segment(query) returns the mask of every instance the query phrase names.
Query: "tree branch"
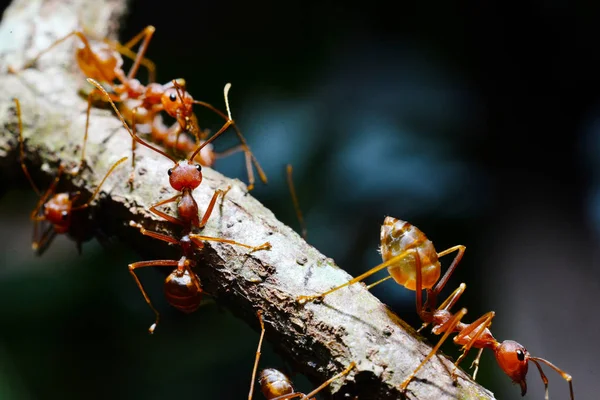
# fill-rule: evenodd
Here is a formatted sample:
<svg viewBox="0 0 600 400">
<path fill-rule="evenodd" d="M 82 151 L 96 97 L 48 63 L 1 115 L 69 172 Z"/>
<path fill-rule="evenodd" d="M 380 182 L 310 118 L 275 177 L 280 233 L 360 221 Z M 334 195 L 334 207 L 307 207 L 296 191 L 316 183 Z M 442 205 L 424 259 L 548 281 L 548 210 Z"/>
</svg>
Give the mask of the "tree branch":
<svg viewBox="0 0 600 400">
<path fill-rule="evenodd" d="M 244 184 L 227 178 L 208 168 L 204 168 L 204 182 L 194 193 L 202 212 L 216 188 L 232 186 L 221 207 L 216 209 L 203 234 L 256 245 L 269 240 L 273 249 L 246 255 L 244 249 L 220 243 L 209 243 L 201 256 L 198 272 L 207 291 L 249 323 L 258 328 L 256 310 L 263 310 L 267 338 L 303 373 L 317 383 L 341 371 L 353 360 L 358 365 L 349 378 L 333 384 L 332 391 L 338 395 L 350 393 L 362 399 L 400 398 L 399 385 L 431 349 L 419 336 L 361 285 L 354 285 L 328 296 L 323 303 L 296 304 L 297 295 L 319 292 L 349 280 L 350 276 L 301 238 L 248 193 Z M 48 181 L 55 175 L 59 162 L 77 164 L 84 132 L 86 103 L 77 93 L 87 85 L 73 60 L 73 41 L 68 41 L 41 59 L 37 66 L 13 75 L 6 74 L 7 65 L 18 66 L 56 39 L 77 27 L 78 15 L 85 22 L 94 21 L 94 25 L 85 28 L 97 37 L 114 36 L 118 25 L 115 21 L 125 13 L 125 1 L 48 0 L 44 1 L 17 0 L 5 13 L 0 29 L 0 87 L 4 88 L 0 102 L 0 167 L 7 173 L 19 174 L 17 159 L 18 141 L 13 97 L 18 97 L 22 105 L 27 162 L 36 181 Z M 124 241 L 148 257 L 173 258 L 177 254 L 162 242 L 140 235 L 138 230 L 129 226 L 129 220 L 138 221 L 147 228 L 178 235 L 173 226 L 156 218 L 146 210 L 150 205 L 173 195 L 166 172 L 172 162 L 138 145 L 135 187 L 133 192 L 126 183 L 131 167 L 122 166 L 106 181 L 100 201 L 95 202 L 94 211 L 99 229 Z M 111 111 L 94 108 L 92 112 L 86 160 L 91 167 L 78 176 L 68 180 L 67 185 L 90 195 L 114 160 L 130 154 L 131 140 Z M 431 399 L 492 399 L 492 395 L 459 370 L 458 386 L 454 386 L 448 372 L 453 364 L 444 357 L 434 357 L 419 373 L 409 387 L 408 398 Z"/>
</svg>

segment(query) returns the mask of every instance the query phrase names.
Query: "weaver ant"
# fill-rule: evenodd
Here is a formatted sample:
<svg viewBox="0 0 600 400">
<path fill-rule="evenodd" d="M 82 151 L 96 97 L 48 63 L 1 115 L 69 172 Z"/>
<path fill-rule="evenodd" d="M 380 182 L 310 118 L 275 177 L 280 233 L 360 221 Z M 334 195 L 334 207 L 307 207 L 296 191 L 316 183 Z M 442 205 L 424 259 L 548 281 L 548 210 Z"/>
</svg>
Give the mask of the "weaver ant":
<svg viewBox="0 0 600 400">
<path fill-rule="evenodd" d="M 192 108 L 193 104 L 198 104 L 211 110 L 227 121 L 229 125 L 233 125 L 242 145 L 220 154 L 213 153 L 210 146 L 205 148 L 205 154 L 200 154 L 199 161 L 206 166 L 212 166 L 216 158 L 226 156 L 240 150 L 245 151 L 249 182 L 248 189 L 252 190 L 254 183 L 254 176 L 251 163 L 255 165 L 262 181 L 267 182 L 266 176 L 234 121 L 208 103 L 195 100 L 185 89 L 185 81 L 181 79 L 174 80 L 164 85 L 155 83 L 155 64 L 143 56 L 156 29 L 150 24 L 123 46 L 119 42 L 90 40 L 81 30 L 73 31 L 57 40 L 26 63 L 21 69 L 29 68 L 43 55 L 72 36 L 79 37 L 80 43 L 76 51 L 76 59 L 79 67 L 87 78 L 106 83 L 114 94 L 109 95 L 110 99 L 121 104 L 122 109 L 134 127 L 138 122 L 144 125 L 150 125 L 150 132 L 154 140 L 186 153 L 193 151 L 198 140 L 205 140 L 206 132 L 200 130 Z M 148 68 L 150 82 L 146 87 L 135 77 L 141 64 Z M 165 126 L 160 115 L 163 110 L 177 121 L 170 127 Z M 122 68 L 123 62 L 121 54 L 133 59 L 133 64 L 126 75 Z M 97 92 L 93 90 L 88 96 L 87 116 L 88 120 L 94 96 Z M 193 142 L 181 135 L 183 131 L 191 133 L 197 139 Z M 132 141 L 132 168 L 135 169 L 135 141 Z M 131 48 L 142 41 L 137 53 L 132 53 Z M 16 73 L 16 69 L 10 67 L 9 72 Z M 131 183 L 134 176 L 132 170 Z M 140 118 L 136 115 L 141 111 Z M 86 135 L 88 125 L 86 121 Z"/>
<path fill-rule="evenodd" d="M 200 280 L 192 268 L 196 266 L 195 255 L 195 250 L 204 248 L 204 241 L 211 241 L 231 244 L 251 249 L 250 253 L 261 250 L 267 250 L 271 248 L 270 242 L 266 242 L 258 246 L 251 246 L 231 240 L 222 238 L 209 237 L 191 233 L 184 234 L 179 240 L 174 237 L 160 233 L 146 230 L 142 225 L 130 220 L 130 226 L 138 228 L 143 235 L 149 236 L 181 247 L 182 257 L 178 260 L 156 260 L 136 262 L 129 265 L 129 270 L 147 303 L 155 314 L 155 322 L 149 327 L 149 334 L 153 333 L 159 321 L 159 313 L 153 305 L 134 270 L 142 267 L 159 266 L 177 267 L 165 280 L 164 289 L 167 300 L 172 306 L 185 313 L 191 313 L 198 309 L 201 302 L 203 291 Z"/>
<path fill-rule="evenodd" d="M 258 380 L 263 394 L 267 400 L 281 400 L 301 397 L 301 400 L 315 400 L 314 396 L 329 385 L 334 381 L 348 374 L 356 366 L 356 362 L 351 362 L 345 370 L 333 376 L 311 392 L 307 394 L 295 392 L 292 384 L 289 378 L 279 370 L 272 368 L 265 369 L 260 372 Z M 261 331 L 252 374 L 248 400 L 252 400 L 257 370 L 261 353 L 261 349 L 265 331 L 261 310 L 257 312 L 259 320 Z"/>
<path fill-rule="evenodd" d="M 125 161 L 127 157 L 122 158 L 112 165 L 87 202 L 79 205 L 74 205 L 81 198 L 81 192 L 56 193 L 56 189 L 65 168 L 61 162 L 56 176 L 49 188 L 43 194 L 38 188 L 34 182 L 25 164 L 25 157 L 23 131 L 20 102 L 14 98 L 18 120 L 19 140 L 20 151 L 19 162 L 24 173 L 35 192 L 40 198 L 35 208 L 29 216 L 34 222 L 32 249 L 41 255 L 48 246 L 56 234 L 70 233 L 76 241 L 78 251 L 81 253 L 81 247 L 84 240 L 81 233 L 75 230 L 85 222 L 82 220 L 74 221 L 74 213 L 89 207 L 91 203 L 108 177 L 118 165 Z M 87 136 L 84 136 L 84 141 L 80 163 L 70 174 L 75 175 L 82 170 L 85 163 L 84 153 Z M 38 224 L 46 220 L 50 224 L 40 236 Z"/>
<path fill-rule="evenodd" d="M 199 152 L 227 129 L 231 123 L 227 123 L 209 139 L 198 146 L 195 151 L 191 154 L 188 160 L 183 160 L 179 162 L 174 158 L 163 151 L 149 144 L 140 138 L 136 133 L 134 124 L 131 130 L 125 120 L 108 94 L 100 84 L 92 79 L 87 80 L 104 94 L 133 140 L 166 157 L 176 165 L 168 170 L 169 180 L 172 188 L 180 193 L 168 199 L 159 202 L 151 206 L 149 209 L 152 213 L 161 217 L 168 221 L 182 226 L 188 230 L 192 228 L 200 229 L 205 226 L 213 210 L 215 204 L 219 195 L 225 195 L 226 191 L 219 189 L 215 191 L 201 221 L 198 215 L 198 206 L 191 192 L 200 185 L 202 181 L 202 168 L 200 164 L 194 164 L 192 161 Z M 178 214 L 180 218 L 171 216 L 157 209 L 157 207 L 177 201 Z M 226 104 L 228 104 L 227 96 L 230 84 L 226 84 L 224 92 Z"/>
<path fill-rule="evenodd" d="M 465 307 L 453 315 L 449 310 L 465 290 L 466 284 L 462 284 L 436 309 L 437 297 L 464 254 L 465 246 L 459 244 L 437 254 L 431 241 L 415 226 L 407 222 L 387 216 L 381 229 L 381 251 L 384 262 L 361 275 L 344 284 L 319 295 L 298 297 L 301 303 L 323 297 L 341 288 L 360 281 L 384 268 L 388 268 L 389 276 L 367 286 L 369 289 L 391 278 L 408 289 L 416 291 L 416 306 L 418 314 L 424 323 L 420 330 L 433 323 L 433 334 L 445 333 L 426 358 L 400 386 L 404 392 L 417 372 L 437 351 L 441 345 L 452 332 L 459 332 L 453 341 L 457 344 L 462 345 L 463 353 L 453 366 L 452 377 L 456 381 L 456 369 L 471 347 L 481 349 L 473 364 L 476 368 L 473 375 L 474 380 L 483 348 L 491 348 L 501 369 L 516 383 L 520 384 L 523 396 L 527 392 L 525 378 L 528 368 L 528 361 L 535 362 L 546 388 L 546 399 L 548 399 L 548 381 L 539 363 L 545 363 L 561 375 L 569 383 L 572 400 L 574 399 L 571 380 L 571 376 L 544 359 L 531 356 L 524 347 L 513 341 L 508 340 L 501 343 L 496 341 L 489 330 L 494 312 L 487 313 L 471 324 L 460 323 L 467 311 Z M 439 258 L 454 251 L 458 252 L 442 279 Z M 427 297 L 424 305 L 422 299 L 422 289 L 426 289 Z"/>
</svg>

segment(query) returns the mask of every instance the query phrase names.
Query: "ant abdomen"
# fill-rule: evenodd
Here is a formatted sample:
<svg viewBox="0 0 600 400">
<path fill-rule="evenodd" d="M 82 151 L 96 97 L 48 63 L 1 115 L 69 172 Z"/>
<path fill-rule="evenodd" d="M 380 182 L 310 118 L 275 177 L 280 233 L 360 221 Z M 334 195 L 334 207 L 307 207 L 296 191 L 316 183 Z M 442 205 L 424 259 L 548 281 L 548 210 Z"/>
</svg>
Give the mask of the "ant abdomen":
<svg viewBox="0 0 600 400">
<path fill-rule="evenodd" d="M 76 51 L 76 59 L 79 66 L 82 71 L 87 77 L 104 82 L 111 82 L 119 78 L 116 71 L 122 71 L 123 60 L 119 53 L 114 50 L 111 46 L 103 42 L 98 42 L 94 41 L 89 43 L 90 47 L 86 47 L 82 42 L 78 47 Z M 102 70 L 99 69 L 97 64 L 100 64 Z"/>
<path fill-rule="evenodd" d="M 185 313 L 191 313 L 198 309 L 201 303 L 203 291 L 199 286 L 199 279 L 197 275 L 193 278 L 187 268 L 182 274 L 175 270 L 166 278 L 164 286 L 165 296 L 167 300 L 172 306 Z M 193 281 L 197 280 L 198 284 Z"/>
<path fill-rule="evenodd" d="M 436 251 L 432 242 L 427 238 L 423 232 L 413 225 L 405 221 L 388 216 L 385 219 L 381 229 L 381 253 L 384 262 L 407 251 L 413 249 L 418 255 L 421 267 L 422 281 L 422 287 L 428 289 L 433 287 L 440 278 L 441 268 Z M 396 263 L 388 266 L 388 271 L 395 281 L 408 289 L 412 290 L 416 290 L 416 269 L 417 259 L 414 253 L 409 253 Z"/>
<path fill-rule="evenodd" d="M 268 368 L 261 371 L 258 378 L 261 388 L 261 390 L 266 399 L 273 399 L 288 394 L 294 393 L 294 389 L 290 380 L 285 374 L 276 369 Z"/>
</svg>

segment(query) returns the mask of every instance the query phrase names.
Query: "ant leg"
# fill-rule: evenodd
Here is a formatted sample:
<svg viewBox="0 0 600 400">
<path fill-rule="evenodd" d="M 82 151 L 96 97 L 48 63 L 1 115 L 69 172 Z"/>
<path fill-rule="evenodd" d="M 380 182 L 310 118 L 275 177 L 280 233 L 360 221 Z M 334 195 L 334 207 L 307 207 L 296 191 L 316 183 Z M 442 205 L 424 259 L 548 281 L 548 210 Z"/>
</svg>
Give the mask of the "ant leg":
<svg viewBox="0 0 600 400">
<path fill-rule="evenodd" d="M 300 296 L 296 299 L 300 304 L 304 304 L 308 301 L 312 301 L 316 299 L 325 297 L 327 295 L 340 289 L 355 283 L 359 282 L 383 269 L 407 257 L 409 253 L 413 253 L 415 249 L 409 249 L 390 259 L 374 267 L 368 271 L 360 275 L 341 285 L 320 294 L 307 296 Z"/>
<path fill-rule="evenodd" d="M 239 246 L 251 249 L 250 253 L 262 250 L 271 250 L 271 245 L 268 241 L 258 246 L 252 246 L 231 240 L 229 239 L 203 236 L 195 234 L 189 234 L 190 239 L 200 248 L 204 247 L 202 241 L 211 241 L 230 244 Z"/>
<path fill-rule="evenodd" d="M 356 366 L 356 362 L 351 362 L 347 368 L 343 371 L 342 372 L 335 375 L 326 381 L 310 393 L 306 394 L 304 398 L 309 399 L 316 395 L 316 394 L 329 385 L 335 380 L 348 374 L 349 374 L 352 369 Z"/>
<path fill-rule="evenodd" d="M 200 229 L 204 228 L 207 223 L 210 216 L 211 215 L 218 197 L 220 194 L 224 198 L 226 194 L 231 188 L 231 186 L 230 186 L 225 190 L 219 189 L 215 190 L 208 207 L 207 208 L 200 223 L 198 228 Z"/>
<path fill-rule="evenodd" d="M 466 288 L 466 283 L 461 283 L 457 289 L 439 306 L 437 310 L 444 310 L 449 311 L 454 305 L 460 297 L 464 292 Z M 421 327 L 416 331 L 419 332 L 424 328 L 429 325 L 430 322 L 424 322 Z"/>
<path fill-rule="evenodd" d="M 35 209 L 30 213 L 30 219 L 34 221 L 40 221 L 45 220 L 45 217 L 39 215 L 39 213 L 46 202 L 50 196 L 54 194 L 57 185 L 65 167 L 61 164 L 58 169 L 57 174 L 54 180 L 50 186 L 46 191 L 41 197 L 38 202 Z"/>
<path fill-rule="evenodd" d="M 159 313 L 152 304 L 152 303 L 135 272 L 136 269 L 144 267 L 155 266 L 164 266 L 175 267 L 178 265 L 178 261 L 172 260 L 154 260 L 150 261 L 135 262 L 129 265 L 129 271 L 143 295 L 147 303 L 155 314 L 155 322 L 149 327 L 149 332 L 151 335 L 154 331 L 159 321 Z"/>
<path fill-rule="evenodd" d="M 173 244 L 178 244 L 179 242 L 178 240 L 171 236 L 152 231 L 146 230 L 141 224 L 137 223 L 134 221 L 130 221 L 129 225 L 132 227 L 138 228 L 141 234 L 147 236 L 148 236 Z"/>
<path fill-rule="evenodd" d="M 133 64 L 128 73 L 127 78 L 129 80 L 134 78 L 137 73 L 140 64 L 143 59 L 150 41 L 155 31 L 155 26 L 149 25 L 139 33 L 122 47 L 129 49 L 139 42 L 143 38 L 142 44 L 140 46 L 137 53 Z M 152 82 L 154 81 L 154 77 L 155 71 L 154 66 L 151 68 L 147 66 L 149 74 L 151 76 L 149 80 Z"/>
<path fill-rule="evenodd" d="M 477 357 L 475 359 L 472 363 L 470 369 L 475 368 L 473 374 L 472 373 L 472 378 L 475 382 L 476 378 L 476 377 L 479 367 L 480 359 L 483 352 L 484 348 L 481 348 L 478 353 Z"/>
<path fill-rule="evenodd" d="M 293 169 L 291 164 L 287 164 L 286 168 L 287 174 L 287 180 L 289 189 L 300 226 L 301 226 L 302 237 L 306 240 L 307 234 L 307 230 L 300 207 L 298 199 L 296 193 L 292 175 Z"/>
<path fill-rule="evenodd" d="M 153 205 L 149 209 L 149 211 L 160 217 L 172 223 L 178 224 L 182 226 L 186 224 L 181 220 L 175 217 L 169 215 L 157 209 L 157 207 L 176 201 L 182 195 L 179 194 L 167 199 Z"/>
<path fill-rule="evenodd" d="M 427 356 L 411 374 L 403 382 L 400 387 L 403 392 L 405 392 L 408 386 L 416 374 L 425 363 L 436 354 L 438 350 L 444 342 L 454 330 L 454 329 L 467 312 L 466 308 L 463 308 L 456 314 L 450 319 L 444 328 L 445 332 L 441 338 L 436 345 Z"/>
<path fill-rule="evenodd" d="M 124 157 L 120 159 L 114 164 L 113 164 L 104 177 L 100 183 L 96 188 L 92 195 L 88 201 L 82 205 L 74 207 L 71 208 L 72 211 L 87 208 L 96 196 L 99 193 L 100 189 L 108 177 L 116 168 L 116 167 L 122 163 L 127 160 L 127 157 Z"/>
<path fill-rule="evenodd" d="M 367 286 L 366 289 L 369 290 L 374 287 L 381 283 L 382 283 L 388 280 L 389 279 L 394 278 L 390 275 L 386 277 Z"/>
<path fill-rule="evenodd" d="M 468 352 L 485 331 L 485 330 L 491 326 L 491 322 L 496 313 L 492 311 L 485 314 L 459 332 L 454 339 L 454 343 L 460 343 L 460 341 L 471 333 L 476 330 L 476 332 L 462 348 L 463 352 L 454 364 L 454 367 L 452 373 L 453 380 L 456 381 L 456 371 L 460 362 L 464 359 Z"/>
<path fill-rule="evenodd" d="M 462 245 L 457 245 L 443 251 L 437 254 L 439 258 L 453 252 L 458 251 L 450 266 L 448 268 L 446 272 L 438 282 L 433 289 L 428 291 L 428 298 L 427 302 L 429 307 L 434 308 L 436 307 L 437 296 L 441 291 L 447 282 L 461 260 L 464 254 L 466 247 Z"/>
<path fill-rule="evenodd" d="M 264 336 L 265 332 L 264 323 L 262 317 L 262 311 L 258 311 L 257 314 L 259 321 L 261 329 L 261 333 L 260 335 L 257 349 L 255 359 L 251 380 L 250 391 L 249 390 L 248 400 L 252 400 L 254 389 L 254 385 L 256 378 L 256 374 L 258 366 L 261 353 L 261 349 Z"/>
<path fill-rule="evenodd" d="M 139 143 L 160 154 L 169 159 L 176 165 L 179 161 L 177 160 L 163 151 L 151 145 L 143 140 L 133 131 L 131 129 L 114 103 L 113 99 L 111 97 L 101 85 L 93 79 L 89 78 L 86 80 L 91 84 L 95 86 L 105 97 L 109 102 L 117 115 L 121 121 L 124 127 L 133 139 Z"/>
<path fill-rule="evenodd" d="M 29 173 L 25 164 L 25 158 L 23 132 L 21 112 L 20 102 L 17 98 L 13 98 L 16 107 L 16 111 L 18 119 L 19 140 L 20 150 L 20 156 L 19 161 L 22 169 L 26 177 L 30 183 L 32 187 L 38 196 L 42 196 L 40 190 L 38 189 Z"/>
</svg>

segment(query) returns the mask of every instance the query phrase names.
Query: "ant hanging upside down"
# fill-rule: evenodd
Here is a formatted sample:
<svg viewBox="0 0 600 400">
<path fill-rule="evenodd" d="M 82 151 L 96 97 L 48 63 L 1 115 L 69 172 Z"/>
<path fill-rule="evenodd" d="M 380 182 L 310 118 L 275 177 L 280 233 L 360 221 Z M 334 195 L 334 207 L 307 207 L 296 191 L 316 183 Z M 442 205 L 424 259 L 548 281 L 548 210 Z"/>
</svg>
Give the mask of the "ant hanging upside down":
<svg viewBox="0 0 600 400">
<path fill-rule="evenodd" d="M 88 208 L 99 192 L 102 186 L 108 177 L 128 157 L 123 157 L 113 164 L 88 200 L 81 204 L 76 205 L 81 198 L 81 192 L 55 192 L 66 167 L 61 163 L 56 176 L 49 188 L 43 193 L 38 189 L 29 172 L 25 163 L 25 156 L 21 110 L 20 101 L 14 98 L 18 120 L 19 140 L 19 160 L 22 170 L 36 193 L 40 198 L 35 209 L 31 213 L 30 217 L 34 224 L 32 248 L 40 255 L 45 251 L 56 234 L 68 233 L 76 240 L 77 248 L 81 254 L 82 242 L 86 239 L 84 229 L 88 216 L 81 212 Z M 80 163 L 70 175 L 75 175 L 82 171 L 85 161 L 85 147 L 88 135 L 84 135 L 84 139 Z M 43 222 L 49 223 L 47 228 L 40 233 L 39 225 Z"/>
</svg>

